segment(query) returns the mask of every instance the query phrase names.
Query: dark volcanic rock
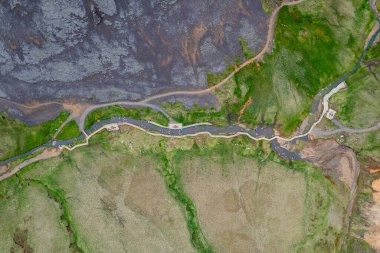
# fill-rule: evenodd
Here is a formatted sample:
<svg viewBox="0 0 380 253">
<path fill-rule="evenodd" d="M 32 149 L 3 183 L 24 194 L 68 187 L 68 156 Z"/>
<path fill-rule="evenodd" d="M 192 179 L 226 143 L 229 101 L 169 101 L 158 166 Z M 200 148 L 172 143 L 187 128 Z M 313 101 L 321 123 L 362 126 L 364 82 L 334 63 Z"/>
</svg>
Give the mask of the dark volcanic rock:
<svg viewBox="0 0 380 253">
<path fill-rule="evenodd" d="M 26 124 L 30 126 L 40 124 L 54 118 L 58 116 L 58 114 L 64 110 L 63 106 L 58 104 L 52 104 L 38 107 L 34 108 L 28 108 L 18 105 L 12 103 L 8 101 L 0 100 L 0 118 L 3 112 L 7 113 L 10 117 L 19 119 Z"/>
<path fill-rule="evenodd" d="M 125 1 L 103 0 L 7 0 L 2 0 L 0 6 L 0 97 L 20 102 L 74 98 L 104 101 L 126 99 L 135 100 L 169 89 L 186 89 L 206 87 L 206 71 L 220 71 L 224 69 L 226 56 L 234 59 L 241 54 L 239 40 L 240 36 L 247 41 L 251 49 L 258 50 L 263 46 L 267 29 L 267 17 L 263 11 L 259 0 L 194 0 L 190 1 L 170 0 L 133 0 Z"/>
</svg>

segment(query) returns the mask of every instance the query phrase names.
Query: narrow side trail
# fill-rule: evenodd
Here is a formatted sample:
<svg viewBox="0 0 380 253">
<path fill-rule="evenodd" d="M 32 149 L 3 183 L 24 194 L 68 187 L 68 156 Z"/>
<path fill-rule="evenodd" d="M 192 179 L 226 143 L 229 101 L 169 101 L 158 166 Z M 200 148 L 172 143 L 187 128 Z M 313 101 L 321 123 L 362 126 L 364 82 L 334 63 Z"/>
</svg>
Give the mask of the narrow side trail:
<svg viewBox="0 0 380 253">
<path fill-rule="evenodd" d="M 195 133 L 176 135 L 165 134 L 154 132 L 148 130 L 142 125 L 133 124 L 129 122 L 123 122 L 123 118 L 120 118 L 121 122 L 116 122 L 109 124 L 104 125 L 98 129 L 93 132 L 89 135 L 83 130 L 85 137 L 85 142 L 71 147 L 64 145 L 60 147 L 71 151 L 79 147 L 88 145 L 90 138 L 99 132 L 111 126 L 119 125 L 128 125 L 135 128 L 139 129 L 151 135 L 157 136 L 177 138 L 183 138 L 191 136 L 196 136 L 202 134 L 208 134 L 212 137 L 221 138 L 232 138 L 241 135 L 247 136 L 251 139 L 256 141 L 263 140 L 268 141 L 279 140 L 287 142 L 307 136 L 313 131 L 317 124 L 319 124 L 322 119 L 327 112 L 329 108 L 328 102 L 330 97 L 342 89 L 346 88 L 346 84 L 343 82 L 333 89 L 327 94 L 323 97 L 323 110 L 319 118 L 310 128 L 306 133 L 301 134 L 288 138 L 283 137 L 279 136 L 273 136 L 269 138 L 264 136 L 258 137 L 252 136 L 250 133 L 241 131 L 233 132 L 229 135 L 225 134 L 213 134 L 211 130 L 212 129 L 211 125 L 209 132 L 207 129 L 207 125 L 203 124 L 197 124 L 184 127 L 183 129 L 193 128 Z M 165 130 L 169 129 L 168 127 L 155 124 L 158 127 Z M 201 129 L 200 126 L 204 126 Z M 196 129 L 199 128 L 199 131 Z"/>
<path fill-rule="evenodd" d="M 143 106 L 147 106 L 160 111 L 170 118 L 165 111 L 158 107 L 148 103 L 157 99 L 164 98 L 168 96 L 179 95 L 200 95 L 209 93 L 220 87 L 230 80 L 235 74 L 248 65 L 257 60 L 262 60 L 264 55 L 265 54 L 271 52 L 273 45 L 273 40 L 275 28 L 276 19 L 281 8 L 285 6 L 295 5 L 303 2 L 305 0 L 289 1 L 287 0 L 279 6 L 274 9 L 269 19 L 268 30 L 265 44 L 263 48 L 260 53 L 253 57 L 247 60 L 243 63 L 235 68 L 229 75 L 218 83 L 211 87 L 202 90 L 182 91 L 175 91 L 163 93 L 151 96 L 142 100 L 138 101 L 123 101 L 89 105 L 83 112 L 78 121 L 79 128 L 83 131 L 84 124 L 86 116 L 93 110 L 112 105 Z M 36 109 L 40 107 L 54 104 L 63 105 L 66 103 L 64 102 L 50 102 L 38 103 L 31 105 L 27 105 L 19 103 L 2 98 L 0 98 L 2 100 L 27 109 Z M 69 121 L 67 121 L 59 128 L 62 129 L 65 124 Z M 74 118 L 75 117 L 71 117 L 70 120 Z"/>
<path fill-rule="evenodd" d="M 371 127 L 359 129 L 355 129 L 347 127 L 338 122 L 334 120 L 336 122 L 339 124 L 339 128 L 334 130 L 324 130 L 314 129 L 311 133 L 316 136 L 319 137 L 327 137 L 335 135 L 344 132 L 352 134 L 360 134 L 369 132 L 377 130 L 380 130 L 380 121 L 375 125 Z"/>
<path fill-rule="evenodd" d="M 299 4 L 305 0 L 299 0 L 297 1 L 285 1 L 279 6 L 274 9 L 270 17 L 268 27 L 268 31 L 267 35 L 266 42 L 262 50 L 255 56 L 247 60 L 243 63 L 239 65 L 225 78 L 218 83 L 209 88 L 203 90 L 193 91 L 176 91 L 159 94 L 149 97 L 140 101 L 140 102 L 144 103 L 161 98 L 169 96 L 178 95 L 198 95 L 207 93 L 211 92 L 225 84 L 229 80 L 238 72 L 245 67 L 253 62 L 257 60 L 262 60 L 264 55 L 272 50 L 276 19 L 281 8 L 287 6 Z"/>
</svg>

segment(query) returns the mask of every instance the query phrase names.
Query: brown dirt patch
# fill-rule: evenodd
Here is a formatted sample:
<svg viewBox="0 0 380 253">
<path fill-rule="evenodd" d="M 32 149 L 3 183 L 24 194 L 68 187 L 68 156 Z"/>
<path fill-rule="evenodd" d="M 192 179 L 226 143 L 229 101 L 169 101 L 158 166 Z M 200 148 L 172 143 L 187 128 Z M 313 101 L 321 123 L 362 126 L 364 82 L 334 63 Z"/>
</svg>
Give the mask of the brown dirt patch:
<svg viewBox="0 0 380 253">
<path fill-rule="evenodd" d="M 89 104 L 76 103 L 64 102 L 63 105 L 64 109 L 71 112 L 72 113 L 72 117 L 77 118 L 75 117 L 80 117 L 84 111 L 89 105 Z"/>
<path fill-rule="evenodd" d="M 224 22 L 222 19 L 215 27 L 212 32 L 212 39 L 215 44 L 222 45 L 224 41 L 225 37 L 224 28 Z"/>
<path fill-rule="evenodd" d="M 301 151 L 302 158 L 312 162 L 316 164 L 321 167 L 325 175 L 329 176 L 337 182 L 343 182 L 347 187 L 351 188 L 355 182 L 356 176 L 356 172 L 360 164 L 357 162 L 355 153 L 349 148 L 344 146 L 340 146 L 335 140 L 324 140 L 316 140 L 306 143 Z"/>
<path fill-rule="evenodd" d="M 198 61 L 199 57 L 199 43 L 201 39 L 208 29 L 202 21 L 201 23 L 195 26 L 192 31 L 192 36 L 182 38 L 181 42 L 182 54 L 186 61 L 192 65 L 196 65 Z"/>
<path fill-rule="evenodd" d="M 55 149 L 46 149 L 40 154 L 34 157 L 24 161 L 17 165 L 13 168 L 9 168 L 5 166 L 0 167 L 0 181 L 5 179 L 15 174 L 23 168 L 33 163 L 41 160 L 45 160 L 50 158 L 58 156 L 61 152 L 61 149 L 57 149 L 53 148 Z"/>
<path fill-rule="evenodd" d="M 28 235 L 28 231 L 27 229 L 23 229 L 17 228 L 14 234 L 13 239 L 15 244 L 21 247 L 24 253 L 29 253 L 33 252 L 31 247 L 28 245 L 27 240 Z"/>
<path fill-rule="evenodd" d="M 0 166 L 0 176 L 5 173 L 9 170 L 9 167 L 7 166 Z"/>
<path fill-rule="evenodd" d="M 225 210 L 229 212 L 237 212 L 241 208 L 239 196 L 236 190 L 234 189 L 229 189 L 223 193 L 223 201 Z"/>
<path fill-rule="evenodd" d="M 249 97 L 249 98 L 245 103 L 239 112 L 238 123 L 240 123 L 240 120 L 243 115 L 245 110 L 252 102 L 252 97 Z"/>
<path fill-rule="evenodd" d="M 372 189 L 375 191 L 379 192 L 380 190 L 380 179 L 376 179 L 378 180 L 374 180 L 372 183 Z"/>
<path fill-rule="evenodd" d="M 370 174 L 374 174 L 380 172 L 380 164 L 376 161 L 373 159 L 369 158 L 369 163 L 368 168 L 367 168 L 370 173 Z"/>
<path fill-rule="evenodd" d="M 380 251 L 380 221 L 378 217 L 380 217 L 380 179 L 377 179 L 372 182 L 372 190 L 373 188 L 372 198 L 374 203 L 367 210 L 366 208 L 366 213 L 367 221 L 369 224 L 368 228 L 367 226 L 367 231 L 364 235 L 364 239 L 374 248 L 379 251 Z"/>
<path fill-rule="evenodd" d="M 242 0 L 238 1 L 238 8 L 241 14 L 242 14 L 248 17 L 251 17 L 252 15 L 248 10 L 247 5 L 246 7 L 245 3 Z"/>
</svg>

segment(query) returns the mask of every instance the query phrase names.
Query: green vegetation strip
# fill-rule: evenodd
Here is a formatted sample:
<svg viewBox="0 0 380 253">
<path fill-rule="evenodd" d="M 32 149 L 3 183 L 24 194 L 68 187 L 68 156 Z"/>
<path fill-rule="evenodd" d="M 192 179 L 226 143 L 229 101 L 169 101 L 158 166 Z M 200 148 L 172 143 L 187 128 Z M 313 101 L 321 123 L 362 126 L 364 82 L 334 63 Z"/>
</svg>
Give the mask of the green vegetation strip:
<svg viewBox="0 0 380 253">
<path fill-rule="evenodd" d="M 380 71 L 380 64 L 377 65 L 370 68 L 361 67 L 357 72 L 346 80 L 348 88 L 334 95 L 331 99 L 331 107 L 337 111 L 336 116 L 343 125 L 354 128 L 361 128 L 372 127 L 380 121 L 380 102 L 379 98 L 380 92 L 380 80 L 378 80 Z"/>
<path fill-rule="evenodd" d="M 72 120 L 68 122 L 59 133 L 56 138 L 56 140 L 65 140 L 74 138 L 79 136 L 81 133 L 77 124 L 74 120 Z"/>
<path fill-rule="evenodd" d="M 69 112 L 62 112 L 54 119 L 38 125 L 34 126 L 28 126 L 16 119 L 10 117 L 5 113 L 0 114 L 0 160 L 4 160 L 11 157 L 24 153 L 49 141 L 54 135 L 57 130 L 60 126 L 66 120 L 69 115 Z"/>
<path fill-rule="evenodd" d="M 239 38 L 239 43 L 243 53 L 244 58 L 248 60 L 248 59 L 252 58 L 255 54 L 255 52 L 249 48 L 247 41 L 242 37 Z"/>
<path fill-rule="evenodd" d="M 301 173 L 305 176 L 306 186 L 305 205 L 306 209 L 303 222 L 304 234 L 304 239 L 293 246 L 300 252 L 332 252 L 335 248 L 340 235 L 339 226 L 329 221 L 332 212 L 338 215 L 337 220 L 341 220 L 340 214 L 343 212 L 345 200 L 338 196 L 337 186 L 323 176 L 321 171 L 304 162 L 294 161 L 284 161 L 271 151 L 268 142 L 252 142 L 248 137 L 239 137 L 229 140 L 209 138 L 181 139 L 176 143 L 172 143 L 173 139 L 154 137 L 151 144 L 142 141 L 136 148 L 140 148 L 140 152 L 136 151 L 136 159 L 143 160 L 145 156 L 153 157 L 166 184 L 168 191 L 177 202 L 183 213 L 193 246 L 199 252 L 213 252 L 214 250 L 203 233 L 198 217 L 196 205 L 187 192 L 183 184 L 182 173 L 183 161 L 188 162 L 201 157 L 211 159 L 219 165 L 223 173 L 228 174 L 227 168 L 241 157 L 251 158 L 259 162 L 261 166 L 259 172 L 264 169 L 267 162 L 281 164 L 283 169 L 289 169 Z M 70 210 L 74 212 L 69 205 L 70 201 L 65 194 L 64 187 L 71 187 L 61 178 L 62 173 L 68 173 L 70 166 L 74 171 L 76 165 L 69 160 L 65 160 L 58 163 L 34 164 L 17 174 L 20 179 L 13 177 L 0 183 L 0 205 L 7 205 L 8 201 L 12 201 L 12 195 L 16 198 L 15 194 L 21 187 L 19 181 L 24 184 L 33 183 L 42 185 L 53 199 L 58 203 L 62 213 L 61 219 L 70 233 L 72 248 L 79 252 L 86 251 L 86 244 L 83 238 L 87 235 L 77 234 L 78 230 Z M 107 150 L 112 154 L 120 152 L 124 155 L 126 151 L 124 145 L 120 146 L 120 139 L 113 140 L 109 137 L 116 138 L 114 133 L 105 132 L 96 136 L 93 143 L 102 143 L 101 149 L 98 145 L 98 150 L 92 154 L 94 155 Z M 141 140 L 136 132 L 128 136 L 132 141 Z M 87 148 L 88 153 L 83 153 L 89 161 L 92 157 L 87 157 L 96 145 Z M 66 153 L 67 159 L 76 154 Z M 343 205 L 337 210 L 333 207 L 337 205 Z M 111 175 L 115 173 L 104 167 Z M 115 159 L 110 155 L 104 155 L 110 159 Z M 109 160 L 102 165 L 108 164 Z M 235 167 L 238 169 L 238 162 Z"/>
<path fill-rule="evenodd" d="M 329 214 L 333 203 L 346 200 L 337 200 L 336 192 L 331 190 L 334 186 L 333 183 L 326 179 L 319 170 L 302 161 L 285 161 L 278 157 L 274 152 L 267 148 L 264 148 L 264 142 L 258 142 L 248 149 L 253 144 L 246 138 L 235 138 L 226 144 L 226 140 L 217 140 L 215 146 L 198 146 L 195 142 L 190 150 L 185 150 L 177 149 L 169 152 L 164 149 L 160 152 L 152 151 L 149 153 L 158 159 L 161 165 L 161 173 L 170 192 L 180 205 L 184 211 L 192 243 L 199 252 L 212 252 L 213 249 L 203 234 L 199 223 L 197 219 L 196 207 L 191 199 L 186 193 L 181 182 L 181 162 L 187 159 L 196 159 L 196 157 L 206 157 L 216 159 L 222 169 L 238 156 L 252 158 L 259 162 L 260 168 L 260 172 L 267 162 L 275 162 L 287 168 L 304 174 L 306 183 L 306 187 L 305 206 L 307 206 L 303 223 L 305 234 L 304 240 L 295 245 L 296 251 L 309 252 L 315 250 L 315 252 L 326 252 L 337 247 L 337 240 L 340 236 L 341 231 L 329 224 Z M 165 146 L 167 142 L 161 141 L 161 147 Z"/>
<path fill-rule="evenodd" d="M 169 120 L 163 113 L 156 111 L 149 107 L 143 108 L 127 108 L 120 106 L 116 105 L 98 109 L 93 111 L 89 113 L 85 121 L 85 129 L 89 128 L 98 121 L 104 120 L 119 116 L 122 117 L 127 117 L 132 118 L 138 120 L 148 120 L 153 121 L 161 125 L 168 126 Z"/>
<path fill-rule="evenodd" d="M 24 177 L 23 175 L 27 175 L 28 172 L 39 166 L 35 164 L 24 171 L 19 173 L 15 176 L 8 179 L 0 183 L 0 206 L 7 204 L 7 201 L 13 200 L 19 202 L 20 207 L 24 203 L 25 199 L 20 198 L 19 193 L 26 187 L 32 184 L 38 185 L 43 187 L 47 192 L 49 197 L 57 203 L 61 212 L 60 220 L 64 224 L 69 235 L 71 252 L 80 253 L 84 252 L 82 248 L 78 244 L 78 234 L 69 209 L 67 200 L 64 191 L 52 185 L 56 185 L 56 183 L 51 177 L 41 179 L 31 178 Z"/>
<path fill-rule="evenodd" d="M 367 51 L 367 52 L 364 58 L 367 61 L 376 59 L 379 60 L 380 56 L 380 44 L 379 42 L 375 44 Z M 379 4 L 380 6 L 380 1 L 377 1 Z"/>
<path fill-rule="evenodd" d="M 279 12 L 276 27 L 273 53 L 265 56 L 262 62 L 250 64 L 237 73 L 235 77 L 214 93 L 220 98 L 221 109 L 195 107 L 190 110 L 176 104 L 165 105 L 170 116 L 183 123 L 190 124 L 206 121 L 218 125 L 236 124 L 244 104 L 252 97 L 252 103 L 245 109 L 240 121 L 250 127 L 260 124 L 273 125 L 284 135 L 290 135 L 300 124 L 309 113 L 313 97 L 324 87 L 352 69 L 358 59 L 363 48 L 367 36 L 375 19 L 367 1 L 351 0 L 352 1 L 339 0 L 332 5 L 330 1 L 305 1 L 297 5 L 283 7 Z M 229 66 L 225 71 L 218 73 L 208 73 L 209 86 L 213 85 L 225 77 L 233 70 L 233 66 Z M 248 54 L 245 41 L 240 41 L 244 54 Z M 339 15 L 339 26 L 333 25 Z M 347 8 L 338 8 L 333 6 L 346 6 Z"/>
<path fill-rule="evenodd" d="M 213 248 L 209 244 L 206 239 L 202 231 L 199 223 L 197 217 L 196 208 L 190 197 L 188 197 L 183 188 L 181 181 L 180 174 L 178 168 L 175 168 L 181 158 L 181 151 L 174 152 L 172 159 L 168 159 L 168 158 L 164 151 L 157 154 L 151 154 L 159 160 L 161 167 L 160 173 L 164 178 L 165 182 L 170 193 L 179 204 L 183 210 L 186 220 L 187 226 L 191 236 L 191 242 L 197 251 L 201 253 L 209 253 L 214 252 Z"/>
<path fill-rule="evenodd" d="M 52 187 L 40 180 L 34 179 L 30 179 L 26 181 L 28 182 L 35 183 L 44 187 L 48 193 L 49 197 L 53 199 L 56 203 L 58 203 L 62 211 L 61 219 L 65 224 L 70 237 L 70 249 L 74 252 L 83 253 L 84 251 L 78 244 L 79 238 L 78 240 L 78 235 L 75 224 L 73 222 L 72 216 L 71 216 L 67 201 L 65 196 L 65 192 L 61 189 Z"/>
</svg>

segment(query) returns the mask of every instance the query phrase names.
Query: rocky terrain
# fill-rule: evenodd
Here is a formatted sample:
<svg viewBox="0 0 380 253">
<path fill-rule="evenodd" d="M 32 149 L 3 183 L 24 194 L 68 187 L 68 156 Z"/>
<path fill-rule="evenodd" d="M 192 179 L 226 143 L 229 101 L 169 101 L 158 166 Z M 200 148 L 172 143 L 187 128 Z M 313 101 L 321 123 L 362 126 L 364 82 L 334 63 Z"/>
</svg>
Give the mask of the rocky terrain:
<svg viewBox="0 0 380 253">
<path fill-rule="evenodd" d="M 321 139 L 312 141 L 306 143 L 304 147 L 301 151 L 301 158 L 311 162 L 322 168 L 323 173 L 327 176 L 331 177 L 335 181 L 341 181 L 349 188 L 355 187 L 359 165 L 357 161 L 355 153 L 349 148 L 338 144 L 335 140 L 332 139 L 326 140 Z"/>
<path fill-rule="evenodd" d="M 88 0 L 40 0 L 36 1 L 16 0 L 1 0 L 0 5 L 0 17 L 2 21 L 0 25 L 0 97 L 19 102 L 55 100 L 90 100 L 96 102 L 125 99 L 136 100 L 165 90 L 202 88 L 206 87 L 206 75 L 208 71 L 218 72 L 223 70 L 228 63 L 232 63 L 243 54 L 238 40 L 244 39 L 251 50 L 258 50 L 264 45 L 267 28 L 267 14 L 263 11 L 260 0 L 207 1 L 197 0 L 193 1 L 163 0 L 136 1 Z"/>
</svg>

